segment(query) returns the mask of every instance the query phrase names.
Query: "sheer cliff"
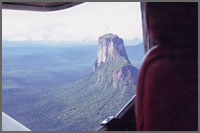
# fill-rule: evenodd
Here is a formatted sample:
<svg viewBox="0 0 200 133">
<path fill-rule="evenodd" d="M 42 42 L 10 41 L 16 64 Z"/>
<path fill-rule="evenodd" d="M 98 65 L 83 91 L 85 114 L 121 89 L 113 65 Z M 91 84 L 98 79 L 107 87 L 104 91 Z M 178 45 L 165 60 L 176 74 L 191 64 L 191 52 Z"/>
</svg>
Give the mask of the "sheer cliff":
<svg viewBox="0 0 200 133">
<path fill-rule="evenodd" d="M 104 80 L 114 88 L 126 88 L 132 85 L 135 85 L 137 81 L 137 77 L 138 69 L 133 66 L 129 60 L 124 46 L 123 39 L 118 37 L 119 36 L 109 33 L 111 34 L 106 34 L 100 37 L 99 36 L 98 45 L 97 59 L 94 66 L 95 75 L 96 73 L 97 77 L 97 83 L 101 82 L 105 82 Z"/>
</svg>

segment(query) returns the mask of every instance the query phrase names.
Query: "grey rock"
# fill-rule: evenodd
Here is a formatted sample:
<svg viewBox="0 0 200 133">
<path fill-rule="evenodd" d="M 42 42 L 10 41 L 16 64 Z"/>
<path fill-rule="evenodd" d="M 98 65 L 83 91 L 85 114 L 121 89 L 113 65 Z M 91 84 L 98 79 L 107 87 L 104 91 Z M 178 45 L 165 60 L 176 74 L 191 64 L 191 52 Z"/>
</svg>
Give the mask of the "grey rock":
<svg viewBox="0 0 200 133">
<path fill-rule="evenodd" d="M 119 87 L 120 88 L 125 88 L 136 84 L 137 80 L 137 76 L 138 72 L 137 68 L 134 67 L 129 60 L 125 49 L 123 39 L 118 37 L 119 36 L 109 33 L 99 37 L 98 42 L 98 46 L 97 59 L 94 66 L 94 70 L 97 74 L 98 76 L 97 81 L 98 83 L 102 81 L 100 80 L 109 80 L 110 84 L 115 88 Z M 107 79 L 103 78 L 103 77 L 107 77 Z M 106 71 L 107 72 L 102 72 L 102 71 Z M 104 69 L 101 68 L 104 67 Z"/>
</svg>

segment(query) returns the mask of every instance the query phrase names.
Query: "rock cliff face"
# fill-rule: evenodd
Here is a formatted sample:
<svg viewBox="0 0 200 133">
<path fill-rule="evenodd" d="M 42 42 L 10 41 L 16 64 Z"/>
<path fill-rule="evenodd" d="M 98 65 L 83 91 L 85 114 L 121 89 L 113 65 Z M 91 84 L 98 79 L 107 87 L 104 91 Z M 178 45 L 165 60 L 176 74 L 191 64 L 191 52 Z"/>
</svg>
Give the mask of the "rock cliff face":
<svg viewBox="0 0 200 133">
<path fill-rule="evenodd" d="M 97 83 L 102 82 L 110 83 L 114 88 L 125 88 L 136 84 L 138 70 L 133 66 L 132 65 L 129 60 L 125 50 L 123 40 L 116 35 L 112 34 L 106 34 L 100 37 L 99 36 L 98 44 L 98 48 L 97 59 L 95 63 L 94 68 L 95 74 L 96 72 L 98 76 Z"/>
<path fill-rule="evenodd" d="M 128 59 L 124 46 L 123 40 L 116 35 L 111 34 L 107 34 L 102 36 L 101 36 L 98 41 L 98 45 L 97 62 L 97 66 L 100 66 L 101 63 L 105 63 L 109 61 L 118 59 L 121 55 L 122 56 L 127 59 Z"/>
</svg>

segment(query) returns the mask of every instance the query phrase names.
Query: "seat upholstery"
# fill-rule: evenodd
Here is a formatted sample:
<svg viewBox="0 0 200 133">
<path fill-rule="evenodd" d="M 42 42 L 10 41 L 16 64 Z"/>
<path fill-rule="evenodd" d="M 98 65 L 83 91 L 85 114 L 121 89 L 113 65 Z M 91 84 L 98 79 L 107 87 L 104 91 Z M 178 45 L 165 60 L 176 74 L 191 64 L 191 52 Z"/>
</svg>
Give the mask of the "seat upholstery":
<svg viewBox="0 0 200 133">
<path fill-rule="evenodd" d="M 178 50 L 173 50 L 164 48 L 160 46 L 156 46 L 148 53 L 145 59 L 140 71 L 137 89 L 136 108 L 136 116 L 137 130 L 197 130 L 198 114 L 198 75 L 197 58 L 194 57 L 190 49 Z"/>
<path fill-rule="evenodd" d="M 198 50 L 198 21 L 197 17 L 198 11 L 198 7 L 197 3 L 157 3 L 147 2 L 144 9 L 146 13 L 147 30 L 152 40 L 157 43 L 146 55 L 139 73 L 136 95 L 136 105 L 135 109 L 137 130 L 155 130 L 159 131 L 170 130 L 183 131 L 198 130 Z"/>
</svg>

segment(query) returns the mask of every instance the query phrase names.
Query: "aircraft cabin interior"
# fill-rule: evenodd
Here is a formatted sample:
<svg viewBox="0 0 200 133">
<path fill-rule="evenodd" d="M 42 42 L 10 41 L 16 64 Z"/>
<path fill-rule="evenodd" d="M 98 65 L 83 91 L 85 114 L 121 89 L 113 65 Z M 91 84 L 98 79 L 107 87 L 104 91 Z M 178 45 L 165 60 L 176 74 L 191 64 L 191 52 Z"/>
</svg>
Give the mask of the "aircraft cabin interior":
<svg viewBox="0 0 200 133">
<path fill-rule="evenodd" d="M 136 93 L 122 109 L 118 113 L 111 116 L 99 123 L 99 127 L 98 131 L 198 131 L 198 2 L 140 2 L 143 33 L 143 35 L 145 56 L 141 67 L 139 71 L 139 75 L 137 84 Z M 70 8 L 80 4 L 84 4 L 84 2 L 53 2 L 49 3 L 41 2 L 2 2 L 2 9 L 48 12 Z M 8 125 L 2 128 L 12 128 L 15 130 L 29 130 L 24 126 L 17 122 L 13 123 L 15 124 Z M 8 116 L 2 114 L 2 117 L 9 117 L 9 121 L 16 121 Z M 4 120 L 2 124 L 7 124 Z"/>
</svg>

